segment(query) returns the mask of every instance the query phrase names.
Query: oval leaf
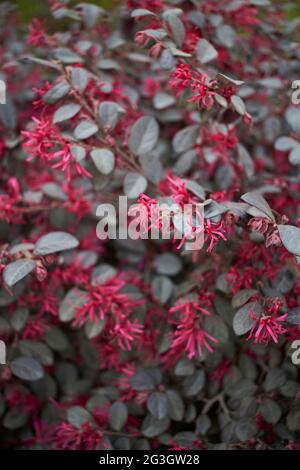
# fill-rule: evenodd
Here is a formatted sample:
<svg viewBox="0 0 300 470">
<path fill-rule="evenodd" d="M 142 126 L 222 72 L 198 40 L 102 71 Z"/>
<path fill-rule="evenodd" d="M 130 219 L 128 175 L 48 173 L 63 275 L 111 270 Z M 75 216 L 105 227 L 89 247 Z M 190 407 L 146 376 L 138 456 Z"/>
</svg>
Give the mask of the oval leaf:
<svg viewBox="0 0 300 470">
<path fill-rule="evenodd" d="M 96 133 L 99 129 L 97 125 L 91 121 L 87 120 L 85 120 L 80 122 L 77 126 L 74 131 L 74 137 L 79 140 L 84 140 L 90 137 Z"/>
<path fill-rule="evenodd" d="M 36 265 L 35 261 L 31 260 L 21 259 L 8 264 L 5 268 L 3 272 L 3 277 L 4 281 L 7 286 L 11 287 L 26 276 L 35 269 Z"/>
<path fill-rule="evenodd" d="M 53 121 L 55 123 L 59 123 L 72 118 L 80 111 L 81 107 L 80 105 L 76 104 L 67 104 L 57 109 L 55 113 L 54 112 Z"/>
<path fill-rule="evenodd" d="M 251 315 L 251 312 L 258 317 L 261 315 L 261 305 L 257 302 L 249 302 L 238 310 L 235 315 L 233 321 L 233 327 L 235 334 L 239 336 L 244 334 L 250 331 L 255 322 Z"/>
<path fill-rule="evenodd" d="M 116 431 L 119 431 L 123 428 L 126 423 L 128 417 L 128 413 L 127 408 L 125 404 L 121 402 L 114 402 L 109 411 L 109 423 L 111 428 Z"/>
<path fill-rule="evenodd" d="M 124 192 L 129 198 L 133 199 L 137 198 L 140 194 L 140 193 L 144 193 L 147 187 L 147 181 L 144 176 L 134 172 L 130 172 L 125 176 L 124 183 Z"/>
<path fill-rule="evenodd" d="M 147 403 L 147 407 L 151 414 L 155 417 L 159 419 L 161 419 L 167 416 L 168 414 L 169 407 L 168 403 L 168 399 L 165 393 L 159 392 L 153 392 L 149 397 Z"/>
<path fill-rule="evenodd" d="M 13 374 L 19 378 L 25 380 L 29 381 L 33 381 L 40 380 L 44 375 L 43 367 L 41 365 L 36 359 L 28 357 L 19 357 L 11 362 L 10 367 Z"/>
<path fill-rule="evenodd" d="M 159 136 L 159 127 L 156 121 L 153 117 L 145 116 L 137 120 L 133 126 L 131 130 L 128 144 L 130 149 L 133 154 L 137 155 L 141 155 L 150 152 L 156 144 Z"/>
<path fill-rule="evenodd" d="M 300 228 L 289 225 L 277 225 L 278 229 L 281 240 L 285 248 L 291 253 L 297 256 L 300 256 Z"/>
<path fill-rule="evenodd" d="M 95 149 L 91 151 L 91 157 L 95 165 L 99 172 L 105 175 L 107 175 L 113 171 L 115 163 L 115 157 L 112 151 L 108 149 L 102 148 L 104 149 Z"/>
<path fill-rule="evenodd" d="M 79 243 L 77 239 L 72 235 L 68 233 L 64 232 L 52 232 L 40 238 L 36 243 L 34 253 L 37 255 L 45 255 L 66 250 L 71 249 L 77 247 Z"/>
<path fill-rule="evenodd" d="M 210 42 L 203 38 L 198 41 L 197 48 L 197 57 L 201 64 L 205 64 L 217 58 L 218 54 L 217 50 L 214 48 Z"/>
</svg>

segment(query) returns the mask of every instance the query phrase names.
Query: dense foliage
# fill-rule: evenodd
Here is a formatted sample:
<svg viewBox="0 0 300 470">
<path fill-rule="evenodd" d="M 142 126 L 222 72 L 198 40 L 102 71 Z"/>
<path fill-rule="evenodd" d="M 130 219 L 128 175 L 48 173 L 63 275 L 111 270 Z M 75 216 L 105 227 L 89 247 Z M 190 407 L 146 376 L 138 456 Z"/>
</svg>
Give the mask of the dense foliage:
<svg viewBox="0 0 300 470">
<path fill-rule="evenodd" d="M 50 0 L 50 21 L 34 18 L 25 32 L 9 2 L 0 4 L 1 77 L 7 84 L 6 105 L 0 105 L 0 159 L 1 163 L 0 222 L 0 265 L 2 284 L 0 295 L 0 337 L 7 346 L 7 364 L 0 366 L 1 447 L 29 449 L 236 449 L 298 449 L 300 442 L 300 402 L 299 367 L 291 358 L 293 340 L 300 340 L 300 119 L 299 94 L 291 85 L 299 78 L 299 19 L 288 20 L 280 5 L 264 0 L 128 0 L 107 11 L 97 5 Z M 159 231 L 163 220 L 147 218 L 163 202 L 180 207 L 191 203 L 204 210 L 203 247 L 189 252 L 185 245 L 200 230 L 194 218 L 181 228 L 181 241 L 174 236 L 178 227 L 174 218 L 171 239 L 101 240 L 96 235 L 98 205 L 108 203 L 117 205 L 119 196 L 125 196 L 146 214 L 141 222 L 146 235 L 153 225 Z"/>
</svg>

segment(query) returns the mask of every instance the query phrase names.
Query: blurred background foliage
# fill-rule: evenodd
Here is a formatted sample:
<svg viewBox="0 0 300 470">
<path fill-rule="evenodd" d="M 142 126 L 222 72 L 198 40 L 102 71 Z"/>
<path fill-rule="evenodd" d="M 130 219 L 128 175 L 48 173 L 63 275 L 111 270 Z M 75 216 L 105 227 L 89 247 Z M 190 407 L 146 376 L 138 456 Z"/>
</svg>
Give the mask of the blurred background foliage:
<svg viewBox="0 0 300 470">
<path fill-rule="evenodd" d="M 33 16 L 40 17 L 44 17 L 48 15 L 48 6 L 46 0 L 11 0 L 16 5 L 22 19 L 25 23 L 30 22 Z M 274 3 L 281 4 L 286 8 L 289 19 L 300 17 L 300 0 L 294 0 L 290 1 L 286 0 L 273 0 Z M 123 0 L 84 0 L 86 1 L 103 7 L 107 9 L 112 9 L 116 4 L 120 4 Z M 74 5 L 83 1 L 81 0 L 72 0 L 70 3 Z M 5 0 L 0 0 L 1 2 Z"/>
<path fill-rule="evenodd" d="M 48 3 L 47 0 L 11 0 L 11 3 L 15 4 L 20 15 L 22 20 L 26 23 L 31 21 L 32 17 L 45 17 L 49 15 Z M 81 3 L 92 3 L 102 7 L 106 9 L 112 9 L 117 4 L 122 2 L 119 0 L 73 0 L 68 4 L 75 5 Z M 6 0 L 0 0 L 1 2 Z"/>
</svg>

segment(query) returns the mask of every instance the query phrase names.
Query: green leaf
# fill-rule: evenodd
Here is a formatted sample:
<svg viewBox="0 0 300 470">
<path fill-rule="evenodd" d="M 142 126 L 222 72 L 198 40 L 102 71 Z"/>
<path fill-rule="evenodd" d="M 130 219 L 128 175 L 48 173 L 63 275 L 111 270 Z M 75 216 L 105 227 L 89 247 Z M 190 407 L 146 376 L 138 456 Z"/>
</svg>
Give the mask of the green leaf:
<svg viewBox="0 0 300 470">
<path fill-rule="evenodd" d="M 169 408 L 168 399 L 166 394 L 162 392 L 154 392 L 149 395 L 147 402 L 147 407 L 149 411 L 152 415 L 158 419 L 162 419 L 168 415 Z"/>
<path fill-rule="evenodd" d="M 175 255 L 176 254 L 168 253 L 164 253 L 156 257 L 155 262 L 155 266 L 158 273 L 162 275 L 171 276 L 176 276 L 182 270 L 183 264 L 180 257 Z"/>
<path fill-rule="evenodd" d="M 55 85 L 54 87 L 47 91 L 43 97 L 43 101 L 46 103 L 50 104 L 54 104 L 68 94 L 68 93 L 70 89 L 70 85 L 64 80 Z"/>
<path fill-rule="evenodd" d="M 96 24 L 100 16 L 104 16 L 107 14 L 106 13 L 105 9 L 100 6 L 92 4 L 93 3 L 81 3 L 76 5 L 76 8 L 80 10 L 82 12 L 85 26 L 89 29 L 93 28 Z"/>
<path fill-rule="evenodd" d="M 295 324 L 300 325 L 300 307 L 298 306 L 289 311 L 288 316 L 286 320 L 287 322 L 291 324 Z"/>
<path fill-rule="evenodd" d="M 205 382 L 206 380 L 204 371 L 201 369 L 202 370 L 197 370 L 192 376 L 186 377 L 183 383 L 183 395 L 188 398 L 197 395 L 204 388 Z"/>
<path fill-rule="evenodd" d="M 64 232 L 51 232 L 44 236 L 39 239 L 36 243 L 34 252 L 36 255 L 40 255 L 44 256 L 49 254 L 71 249 L 77 247 L 79 243 L 77 239 L 72 235 L 68 233 Z"/>
<path fill-rule="evenodd" d="M 300 163 L 300 145 L 296 145 L 291 151 L 288 158 L 290 163 L 293 165 L 299 165 Z"/>
<path fill-rule="evenodd" d="M 255 317 L 260 317 L 262 312 L 261 305 L 256 301 L 254 302 L 250 302 L 240 308 L 236 313 L 233 320 L 233 329 L 236 335 L 240 336 L 250 331 L 255 322 L 255 320 L 250 316 L 251 312 L 257 316 Z"/>
<path fill-rule="evenodd" d="M 67 196 L 58 184 L 50 182 L 43 185 L 41 189 L 46 196 L 52 199 L 63 201 L 67 200 Z"/>
<path fill-rule="evenodd" d="M 252 191 L 254 192 L 248 192 L 241 196 L 241 197 L 244 201 L 258 209 L 262 212 L 270 219 L 274 221 L 275 219 L 271 209 L 269 205 L 265 199 L 258 192 Z"/>
<path fill-rule="evenodd" d="M 70 64 L 79 63 L 83 62 L 83 61 L 82 57 L 68 48 L 60 47 L 55 49 L 54 50 L 54 54 L 55 58 L 65 64 Z"/>
<path fill-rule="evenodd" d="M 281 409 L 279 405 L 274 401 L 270 399 L 267 398 L 262 401 L 259 407 L 258 412 L 262 415 L 266 422 L 274 424 L 276 424 L 279 420 L 281 416 Z"/>
<path fill-rule="evenodd" d="M 195 367 L 192 361 L 191 361 L 186 358 L 183 358 L 179 360 L 175 366 L 174 371 L 175 375 L 178 377 L 184 377 L 192 375 L 195 371 Z"/>
<path fill-rule="evenodd" d="M 234 383 L 230 383 L 230 384 L 226 391 L 231 397 L 232 398 L 238 399 L 242 399 L 245 397 L 254 395 L 258 387 L 257 386 L 251 379 L 246 378 Z"/>
<path fill-rule="evenodd" d="M 228 83 L 228 82 L 237 86 L 242 86 L 240 85 L 244 84 L 244 81 L 235 79 L 224 74 L 220 73 L 218 73 L 217 76 L 217 78 L 223 81 Z"/>
<path fill-rule="evenodd" d="M 71 67 L 71 79 L 73 87 L 79 91 L 79 92 L 83 93 L 87 86 L 88 82 L 88 74 L 86 70 L 80 67 Z"/>
<path fill-rule="evenodd" d="M 166 391 L 166 393 L 168 401 L 168 415 L 172 420 L 177 421 L 182 421 L 184 414 L 184 403 L 180 395 L 177 391 L 170 389 Z"/>
<path fill-rule="evenodd" d="M 145 9 L 144 9 L 139 8 L 132 11 L 131 16 L 133 18 L 141 17 L 150 15 L 153 16 L 157 16 L 152 11 Z"/>
<path fill-rule="evenodd" d="M 243 289 L 238 292 L 237 292 L 232 299 L 232 307 L 234 308 L 238 308 L 245 304 L 251 297 L 258 293 L 258 291 L 254 289 Z"/>
<path fill-rule="evenodd" d="M 160 110 L 165 109 L 175 104 L 177 102 L 176 101 L 175 97 L 164 92 L 159 92 L 157 93 L 156 93 L 153 99 L 153 104 L 155 108 L 155 109 Z"/>
<path fill-rule="evenodd" d="M 254 418 L 244 418 L 238 422 L 235 431 L 237 438 L 241 441 L 246 441 L 254 437 L 258 431 L 256 423 Z"/>
<path fill-rule="evenodd" d="M 183 23 L 176 12 L 177 11 L 173 9 L 171 10 L 166 10 L 163 15 L 166 22 L 171 32 L 172 38 L 173 36 L 174 41 L 178 47 L 181 47 L 184 41 L 185 37 L 185 28 Z"/>
<path fill-rule="evenodd" d="M 201 64 L 205 64 L 212 61 L 218 57 L 218 52 L 210 42 L 203 38 L 198 41 L 197 48 L 197 55 L 198 59 Z"/>
<path fill-rule="evenodd" d="M 84 328 L 85 330 L 86 336 L 90 339 L 97 337 L 103 330 L 105 326 L 106 322 L 106 320 L 105 319 L 101 320 L 101 319 L 96 323 L 92 322 L 88 322 L 86 323 Z"/>
<path fill-rule="evenodd" d="M 28 419 L 28 415 L 23 412 L 18 408 L 13 408 L 6 413 L 3 420 L 3 426 L 7 429 L 12 430 L 16 430 L 21 428 L 27 423 Z"/>
<path fill-rule="evenodd" d="M 67 410 L 67 419 L 70 424 L 77 428 L 81 428 L 82 425 L 88 422 L 94 421 L 93 420 L 92 415 L 84 408 L 80 406 L 73 406 Z"/>
<path fill-rule="evenodd" d="M 10 318 L 10 322 L 14 330 L 18 332 L 22 331 L 25 325 L 29 315 L 29 310 L 28 310 L 24 308 L 18 308 L 13 314 Z"/>
<path fill-rule="evenodd" d="M 155 276 L 152 281 L 151 287 L 152 293 L 156 300 L 163 305 L 164 304 L 169 300 L 172 294 L 173 290 L 173 284 L 171 280 L 167 277 L 165 276 Z"/>
<path fill-rule="evenodd" d="M 285 248 L 291 253 L 297 256 L 300 256 L 300 228 L 289 225 L 279 225 L 277 226 L 281 240 Z"/>
<path fill-rule="evenodd" d="M 2 122 L 3 126 L 9 130 L 13 130 L 16 128 L 17 124 L 17 113 L 16 108 L 13 101 L 11 97 L 6 93 L 6 103 L 4 104 L 0 104 L 0 121 Z"/>
<path fill-rule="evenodd" d="M 153 379 L 150 374 L 149 374 L 145 371 L 138 371 L 137 373 L 133 375 L 130 379 L 130 383 L 133 389 L 137 391 L 148 391 L 153 389 L 155 385 Z"/>
<path fill-rule="evenodd" d="M 143 176 L 138 173 L 132 172 L 128 172 L 125 177 L 124 182 L 124 192 L 129 198 L 134 199 L 138 197 L 141 193 L 144 193 L 147 187 L 147 181 L 144 176 Z"/>
<path fill-rule="evenodd" d="M 81 107 L 80 105 L 74 103 L 70 103 L 62 106 L 55 111 L 53 118 L 53 122 L 55 123 L 59 123 L 72 118 L 80 111 Z"/>
<path fill-rule="evenodd" d="M 275 149 L 281 151 L 286 151 L 291 150 L 295 147 L 298 146 L 298 142 L 290 137 L 282 136 L 277 139 L 275 143 Z"/>
<path fill-rule="evenodd" d="M 47 329 L 45 335 L 45 340 L 48 345 L 49 346 L 55 351 L 65 351 L 70 345 L 68 338 L 63 331 L 59 328 L 55 326 L 50 329 Z"/>
<path fill-rule="evenodd" d="M 124 109 L 121 106 L 114 102 L 110 101 L 104 101 L 100 104 L 99 109 L 99 118 L 101 126 L 113 130 L 115 127 L 119 118 L 120 113 L 124 113 Z"/>
<path fill-rule="evenodd" d="M 66 295 L 62 301 L 60 305 L 59 312 L 59 317 L 62 322 L 67 322 L 73 320 L 75 316 L 77 309 L 81 307 L 88 302 L 88 292 L 84 291 L 77 288 L 72 288 Z"/>
<path fill-rule="evenodd" d="M 25 259 L 21 259 L 8 264 L 5 268 L 3 272 L 3 277 L 4 281 L 7 286 L 11 287 L 30 273 L 37 267 L 35 261 Z"/>
<path fill-rule="evenodd" d="M 44 376 L 44 372 L 42 367 L 40 363 L 36 359 L 29 357 L 20 357 L 13 360 L 10 364 L 10 368 L 13 374 L 19 378 L 23 380 L 32 381 L 40 380 Z"/>
<path fill-rule="evenodd" d="M 186 184 L 186 188 L 192 193 L 198 197 L 201 201 L 204 201 L 205 199 L 205 191 L 201 185 L 195 181 L 191 180 L 185 180 Z"/>
<path fill-rule="evenodd" d="M 243 145 L 239 144 L 238 145 L 237 147 L 238 151 L 238 161 L 239 163 L 243 168 L 248 179 L 250 179 L 254 176 L 254 172 L 255 168 L 254 167 L 254 163 L 250 155 L 247 150 Z"/>
<path fill-rule="evenodd" d="M 231 48 L 234 46 L 236 38 L 236 34 L 234 30 L 231 26 L 223 24 L 223 25 L 217 28 L 216 30 L 216 34 L 219 41 L 221 45 L 227 47 L 227 48 Z"/>
<path fill-rule="evenodd" d="M 116 431 L 120 431 L 124 426 L 126 423 L 128 416 L 128 412 L 127 407 L 124 403 L 119 401 L 112 404 L 109 411 L 109 424 L 112 429 Z"/>
<path fill-rule="evenodd" d="M 86 157 L 86 151 L 84 147 L 77 145 L 71 145 L 70 148 L 70 150 L 72 154 L 75 158 L 78 163 Z"/>
<path fill-rule="evenodd" d="M 89 120 L 82 120 L 76 127 L 74 131 L 74 137 L 79 140 L 84 140 L 89 138 L 98 132 L 99 128 L 96 124 Z"/>
<path fill-rule="evenodd" d="M 133 154 L 137 155 L 141 155 L 149 152 L 153 149 L 157 142 L 159 135 L 159 127 L 156 121 L 153 117 L 148 116 L 144 116 L 136 121 L 131 129 L 128 144 L 130 149 Z"/>
<path fill-rule="evenodd" d="M 166 418 L 158 419 L 156 418 L 151 415 L 147 415 L 142 424 L 142 434 L 147 437 L 149 438 L 153 438 L 163 433 L 169 428 L 170 422 L 169 418 L 165 417 Z"/>
<path fill-rule="evenodd" d="M 300 108 L 298 107 L 289 107 L 286 112 L 285 115 L 285 117 L 288 123 L 292 129 L 295 133 L 300 133 Z"/>
<path fill-rule="evenodd" d="M 93 161 L 95 165 L 99 172 L 105 175 L 106 175 L 110 174 L 113 170 L 115 165 L 115 157 L 112 151 L 108 149 L 103 148 L 101 149 L 96 149 L 92 150 L 90 154 Z"/>
<path fill-rule="evenodd" d="M 244 102 L 239 96 L 235 95 L 233 95 L 230 100 L 233 107 L 239 115 L 244 115 L 246 111 L 246 107 Z"/>
<path fill-rule="evenodd" d="M 52 365 L 54 361 L 54 356 L 52 351 L 47 345 L 43 343 L 38 341 L 28 340 L 21 340 L 19 343 L 19 348 L 22 355 L 27 357 L 31 357 L 37 360 L 41 363 L 46 366 Z"/>
<path fill-rule="evenodd" d="M 266 392 L 269 392 L 274 391 L 278 389 L 286 383 L 287 379 L 285 371 L 279 368 L 273 368 L 275 369 L 270 369 L 266 376 L 265 380 L 263 384 L 263 387 Z"/>
<path fill-rule="evenodd" d="M 211 426 L 211 421 L 209 417 L 207 415 L 203 414 L 199 416 L 196 421 L 196 433 L 201 435 L 204 436 L 205 436 L 208 430 Z"/>
<path fill-rule="evenodd" d="M 177 132 L 174 137 L 172 143 L 173 148 L 176 153 L 181 153 L 186 151 L 190 149 L 195 145 L 197 138 L 199 134 L 199 125 L 193 125 L 186 127 Z"/>
</svg>

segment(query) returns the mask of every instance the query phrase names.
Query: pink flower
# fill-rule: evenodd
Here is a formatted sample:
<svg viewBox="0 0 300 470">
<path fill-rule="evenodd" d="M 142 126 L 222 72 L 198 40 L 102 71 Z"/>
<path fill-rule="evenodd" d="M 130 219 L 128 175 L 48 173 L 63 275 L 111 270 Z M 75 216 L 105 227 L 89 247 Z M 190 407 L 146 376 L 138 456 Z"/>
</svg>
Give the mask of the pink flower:
<svg viewBox="0 0 300 470">
<path fill-rule="evenodd" d="M 199 76 L 192 82 L 191 87 L 194 94 L 188 101 L 194 102 L 198 102 L 199 109 L 203 108 L 206 109 L 211 109 L 214 103 L 214 97 L 216 93 L 213 89 L 214 81 L 209 81 L 207 76 L 199 74 Z"/>
<path fill-rule="evenodd" d="M 109 335 L 111 340 L 115 340 L 120 348 L 130 350 L 134 341 L 139 337 L 143 330 L 143 326 L 136 321 L 130 318 L 136 307 L 140 306 L 144 301 L 131 299 L 127 293 L 120 292 L 127 283 L 117 275 L 112 278 L 107 280 L 104 284 L 100 284 L 89 288 L 88 296 L 88 300 L 82 307 L 78 308 L 75 317 L 73 324 L 76 326 L 82 326 L 88 322 L 97 323 L 105 320 L 105 330 Z"/>
<path fill-rule="evenodd" d="M 116 325 L 114 329 L 114 333 L 117 338 L 117 343 L 119 347 L 123 350 L 131 350 L 133 342 L 138 339 L 138 337 L 142 334 L 144 326 L 140 324 L 136 321 L 132 321 L 125 319 Z"/>
<path fill-rule="evenodd" d="M 217 343 L 218 341 L 203 328 L 203 316 L 208 316 L 211 314 L 208 308 L 211 304 L 211 297 L 207 294 L 203 294 L 197 302 L 192 300 L 184 303 L 180 302 L 174 307 L 170 309 L 170 313 L 174 313 L 179 312 L 179 319 L 174 322 L 178 325 L 174 333 L 172 343 L 172 348 L 177 348 L 183 346 L 189 358 L 193 358 L 197 353 L 199 356 L 203 356 L 203 350 L 206 349 L 210 352 L 213 352 L 213 346 L 209 343 Z M 201 306 L 202 303 L 205 306 Z"/>
<path fill-rule="evenodd" d="M 214 103 L 214 97 L 216 94 L 215 87 L 216 83 L 215 80 L 209 80 L 207 75 L 192 71 L 189 65 L 181 63 L 177 66 L 168 83 L 170 87 L 175 91 L 176 96 L 178 96 L 186 89 L 193 93 L 192 97 L 187 100 L 191 103 L 197 101 L 199 108 L 211 109 Z"/>
<path fill-rule="evenodd" d="M 88 321 L 96 323 L 100 320 L 103 320 L 108 312 L 116 313 L 121 312 L 122 308 L 127 309 L 131 305 L 128 301 L 128 295 L 119 293 L 126 283 L 117 276 L 116 276 L 111 279 L 107 280 L 104 284 L 100 284 L 94 287 L 90 287 L 88 296 L 89 300 L 81 307 L 77 309 L 77 312 L 75 317 L 74 324 L 78 326 L 82 326 Z"/>
<path fill-rule="evenodd" d="M 191 359 L 197 354 L 201 357 L 203 354 L 203 349 L 206 348 L 209 352 L 213 352 L 213 347 L 209 343 L 209 341 L 213 343 L 219 342 L 211 335 L 206 332 L 202 327 L 198 325 L 194 325 L 190 320 L 187 320 L 178 326 L 177 330 L 174 335 L 174 339 L 171 347 L 176 347 L 180 345 L 185 345 L 185 350 L 187 353 L 189 359 Z"/>
<path fill-rule="evenodd" d="M 220 239 L 226 240 L 224 222 L 222 221 L 218 223 L 213 222 L 209 219 L 208 218 L 205 222 L 205 242 L 209 242 L 209 245 L 207 249 L 207 252 L 211 252 Z"/>
<path fill-rule="evenodd" d="M 27 40 L 27 43 L 33 45 L 37 47 L 42 47 L 45 43 L 46 30 L 44 28 L 44 21 L 40 20 L 36 18 L 34 18 L 29 26 L 29 36 Z"/>
<path fill-rule="evenodd" d="M 25 150 L 32 156 L 27 159 L 31 160 L 37 155 L 44 163 L 50 163 L 51 167 L 55 169 L 60 169 L 67 173 L 67 179 L 70 180 L 73 169 L 77 175 L 85 177 L 91 177 L 91 174 L 81 165 L 77 162 L 75 157 L 71 151 L 70 144 L 63 139 L 59 133 L 58 129 L 52 124 L 51 119 L 42 118 L 40 119 L 34 117 L 32 118 L 35 123 L 35 127 L 31 130 L 22 131 L 22 135 L 26 139 L 23 145 Z"/>
<path fill-rule="evenodd" d="M 46 322 L 40 317 L 34 317 L 36 318 L 28 319 L 24 328 L 21 335 L 22 339 L 27 340 L 25 339 L 30 339 L 35 341 L 39 341 L 40 339 L 44 337 L 46 330 L 48 327 Z"/>
<path fill-rule="evenodd" d="M 250 313 L 251 318 L 254 320 L 254 324 L 251 329 L 249 334 L 247 340 L 254 338 L 254 344 L 261 343 L 268 344 L 272 339 L 276 344 L 278 341 L 278 335 L 285 334 L 288 330 L 281 325 L 285 320 L 288 315 L 287 313 L 279 316 L 277 316 L 280 306 L 280 302 L 275 302 L 268 309 L 266 313 L 259 317 L 251 310 Z"/>
<path fill-rule="evenodd" d="M 171 78 L 168 83 L 171 88 L 175 91 L 177 97 L 179 95 L 190 85 L 192 78 L 190 67 L 186 64 L 181 63 L 177 66 L 175 70 L 172 74 Z"/>
<path fill-rule="evenodd" d="M 102 432 L 98 428 L 93 426 L 89 423 L 84 423 L 79 429 L 71 424 L 66 422 L 62 422 L 57 426 L 55 434 L 55 440 L 54 445 L 57 450 L 97 450 L 104 440 Z"/>
</svg>

